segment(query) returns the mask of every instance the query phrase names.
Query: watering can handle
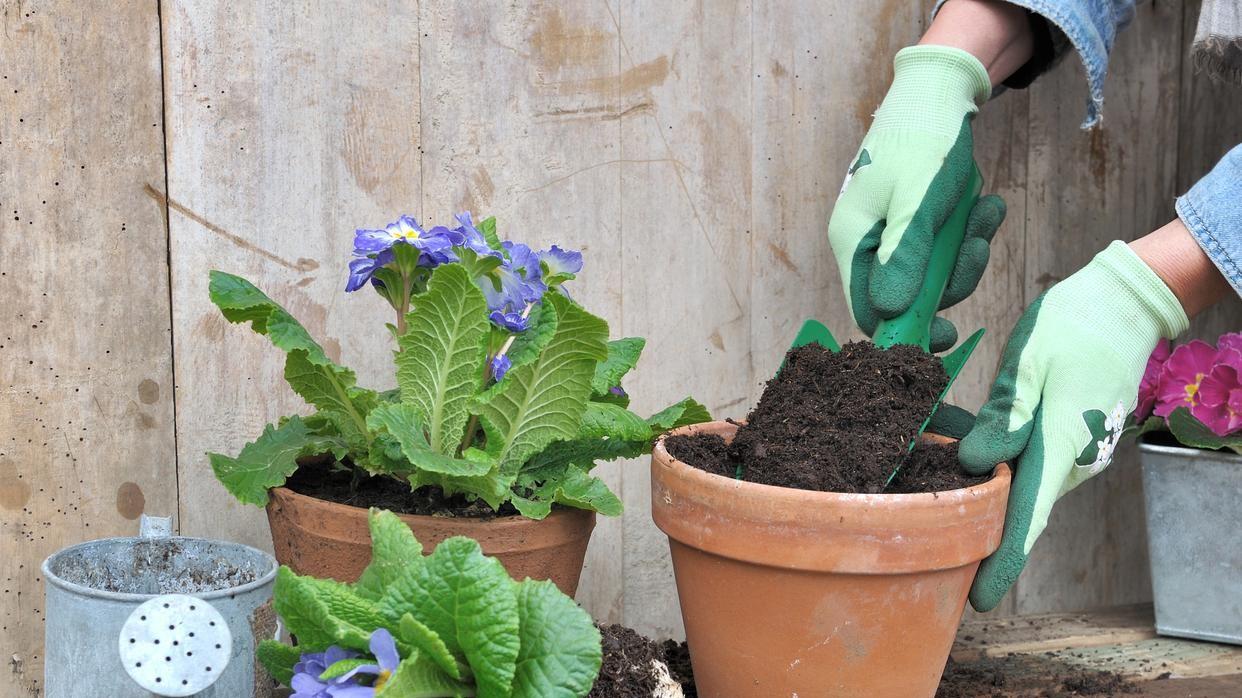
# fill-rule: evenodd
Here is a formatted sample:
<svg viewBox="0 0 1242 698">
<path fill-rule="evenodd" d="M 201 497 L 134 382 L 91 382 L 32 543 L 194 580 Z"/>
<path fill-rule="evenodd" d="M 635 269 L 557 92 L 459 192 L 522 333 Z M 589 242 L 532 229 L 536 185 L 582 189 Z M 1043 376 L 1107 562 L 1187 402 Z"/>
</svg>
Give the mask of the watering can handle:
<svg viewBox="0 0 1242 698">
<path fill-rule="evenodd" d="M 925 279 L 913 303 L 907 311 L 896 317 L 879 321 L 873 337 L 874 344 L 885 348 L 898 344 L 909 344 L 919 346 L 926 351 L 929 347 L 932 322 L 938 309 L 951 274 L 955 266 L 966 231 L 968 219 L 982 189 L 982 178 L 977 166 L 973 165 L 965 194 L 935 236 Z"/>
</svg>

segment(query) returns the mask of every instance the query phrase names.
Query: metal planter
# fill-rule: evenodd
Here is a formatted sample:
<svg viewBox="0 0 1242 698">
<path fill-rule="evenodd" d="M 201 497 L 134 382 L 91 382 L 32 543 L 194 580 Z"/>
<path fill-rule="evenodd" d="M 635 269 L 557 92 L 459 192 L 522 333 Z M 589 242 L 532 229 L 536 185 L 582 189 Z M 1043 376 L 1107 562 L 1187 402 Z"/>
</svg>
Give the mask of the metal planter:
<svg viewBox="0 0 1242 698">
<path fill-rule="evenodd" d="M 234 698 L 257 695 L 254 653 L 257 637 L 272 637 L 276 624 L 268 603 L 278 566 L 272 556 L 247 546 L 222 541 L 170 536 L 171 520 L 144 518 L 142 537 L 100 539 L 68 547 L 50 556 L 42 565 L 46 594 L 45 698 L 186 696 L 205 698 Z"/>
<path fill-rule="evenodd" d="M 1242 644 L 1242 541 L 1237 532 L 1242 529 L 1242 457 L 1231 453 L 1141 443 L 1139 449 L 1142 466 L 1148 528 L 1148 539 L 1157 633 L 1164 635 Z"/>
</svg>

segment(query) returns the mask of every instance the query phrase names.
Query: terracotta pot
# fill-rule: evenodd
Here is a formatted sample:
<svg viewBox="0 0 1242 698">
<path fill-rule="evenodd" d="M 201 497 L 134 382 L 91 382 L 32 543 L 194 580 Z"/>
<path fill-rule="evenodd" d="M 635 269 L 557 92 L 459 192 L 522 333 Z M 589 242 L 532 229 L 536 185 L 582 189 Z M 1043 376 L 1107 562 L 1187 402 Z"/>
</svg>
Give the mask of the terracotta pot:
<svg viewBox="0 0 1242 698">
<path fill-rule="evenodd" d="M 595 523 L 595 511 L 556 507 L 547 518 L 538 521 L 519 516 L 482 519 L 401 515 L 428 552 L 448 537 L 465 536 L 478 540 L 485 554 L 497 557 L 514 578 L 550 579 L 571 598 L 576 591 L 586 551 Z M 367 509 L 316 499 L 282 487 L 271 490 L 267 512 L 277 560 L 300 574 L 327 577 L 348 582 L 355 581 L 370 561 L 370 540 Z"/>
<path fill-rule="evenodd" d="M 669 536 L 673 566 L 699 695 L 705 697 L 841 696 L 875 698 L 933 697 L 942 674 L 978 563 L 999 546 L 1010 479 L 1010 469 L 1001 464 L 990 481 L 970 488 L 931 494 L 845 494 L 808 491 L 743 482 L 708 473 L 671 458 L 660 441 L 655 447 L 652 464 L 652 511 L 656 525 Z M 671 434 L 712 433 L 730 441 L 737 427 L 722 421 L 678 429 Z"/>
</svg>

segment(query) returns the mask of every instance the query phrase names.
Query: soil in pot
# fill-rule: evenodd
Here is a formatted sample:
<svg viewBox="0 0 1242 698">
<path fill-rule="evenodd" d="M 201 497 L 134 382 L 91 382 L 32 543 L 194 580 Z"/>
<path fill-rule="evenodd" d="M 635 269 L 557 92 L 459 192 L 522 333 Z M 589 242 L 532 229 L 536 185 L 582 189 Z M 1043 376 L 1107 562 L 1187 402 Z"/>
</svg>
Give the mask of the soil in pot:
<svg viewBox="0 0 1242 698">
<path fill-rule="evenodd" d="M 728 446 L 718 435 L 671 436 L 664 444 L 672 457 L 712 473 L 757 483 L 818 491 L 853 493 L 935 492 L 969 487 L 988 478 L 964 475 L 957 466 L 956 444 L 920 444 L 908 455 L 907 442 L 925 419 L 948 380 L 939 359 L 912 346 L 899 345 L 884 350 L 869 342 L 850 342 L 834 353 L 815 343 L 788 352 L 780 374 L 768 382 L 759 402 Z M 886 489 L 885 482 L 897 465 L 902 465 L 897 479 Z"/>
<path fill-rule="evenodd" d="M 329 458 L 309 458 L 300 461 L 298 470 L 286 481 L 285 486 L 297 493 L 318 499 L 363 508 L 376 507 L 400 514 L 423 515 L 445 517 L 465 517 L 479 519 L 518 515 L 517 509 L 507 502 L 497 511 L 481 500 L 471 502 L 461 495 L 446 496 L 439 487 L 430 486 L 411 491 L 407 484 L 390 477 L 363 475 L 356 480 L 352 470 L 335 467 Z"/>
<path fill-rule="evenodd" d="M 603 661 L 597 680 L 587 698 L 646 698 L 669 695 L 670 681 L 680 685 L 684 698 L 696 698 L 686 642 L 669 641 L 659 642 L 647 638 L 627 627 L 617 624 L 598 626 L 602 637 Z"/>
</svg>

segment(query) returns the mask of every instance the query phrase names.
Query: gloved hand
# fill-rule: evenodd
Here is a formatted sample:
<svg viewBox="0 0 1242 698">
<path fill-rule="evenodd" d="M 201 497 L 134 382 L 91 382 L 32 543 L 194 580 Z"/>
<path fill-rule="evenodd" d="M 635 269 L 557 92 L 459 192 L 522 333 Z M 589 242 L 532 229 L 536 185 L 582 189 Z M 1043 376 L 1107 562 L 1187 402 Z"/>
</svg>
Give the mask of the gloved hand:
<svg viewBox="0 0 1242 698">
<path fill-rule="evenodd" d="M 1008 500 L 1003 536 L 999 549 L 982 563 L 970 592 L 971 603 L 979 612 L 994 609 L 1021 572 L 1034 542 L 1043 531 L 1054 502 L 1082 482 L 1102 471 L 1109 464 L 1125 420 L 1137 404 L 1137 391 L 1148 357 L 1160 338 L 1172 338 L 1188 327 L 1187 315 L 1171 290 L 1126 244 L 1117 241 L 1096 256 L 1087 266 L 1042 294 L 1021 316 L 1007 343 L 993 388 L 972 429 L 960 443 L 959 458 L 966 470 L 976 475 L 990 472 L 997 463 L 1008 462 L 1015 470 Z"/>
<path fill-rule="evenodd" d="M 897 316 L 910 307 L 924 279 L 934 237 L 965 193 L 973 162 L 973 143 L 970 121 L 992 90 L 985 67 L 972 55 L 959 49 L 941 46 L 912 46 L 899 51 L 894 60 L 895 78 L 845 178 L 829 224 L 829 237 L 855 323 L 870 337 L 880 319 Z M 940 309 L 959 303 L 974 290 L 987 264 L 990 240 L 1005 216 L 1005 206 L 999 196 L 981 196 L 972 211 L 957 264 L 949 280 Z M 931 351 L 946 350 L 956 342 L 957 332 L 950 322 L 937 316 L 932 326 Z"/>
</svg>

